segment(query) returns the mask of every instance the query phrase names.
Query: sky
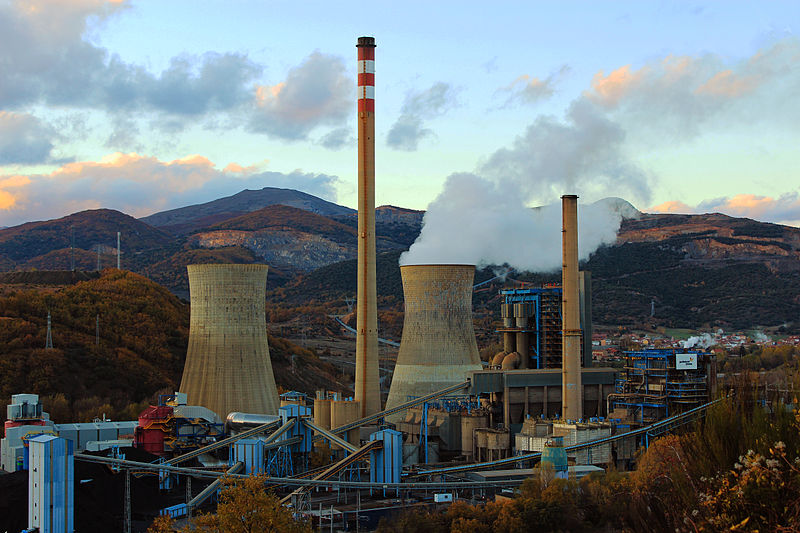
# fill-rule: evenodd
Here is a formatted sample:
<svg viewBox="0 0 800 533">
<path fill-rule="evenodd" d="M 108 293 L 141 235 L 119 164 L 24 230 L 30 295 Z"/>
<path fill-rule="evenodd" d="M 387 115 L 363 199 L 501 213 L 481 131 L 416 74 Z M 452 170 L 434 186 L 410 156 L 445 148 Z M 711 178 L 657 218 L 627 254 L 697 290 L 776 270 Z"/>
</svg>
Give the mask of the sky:
<svg viewBox="0 0 800 533">
<path fill-rule="evenodd" d="M 365 34 L 376 38 L 376 202 L 416 209 L 447 201 L 443 191 L 462 191 L 475 177 L 493 185 L 490 194 L 517 194 L 528 207 L 553 203 L 563 194 L 579 194 L 582 203 L 619 196 L 646 212 L 703 213 L 711 211 L 800 227 L 800 3 L 796 2 L 475 2 L 363 2 L 231 0 L 0 0 L 0 227 L 55 218 L 86 209 L 113 208 L 137 217 L 267 186 L 293 188 L 356 208 L 356 39 Z"/>
</svg>

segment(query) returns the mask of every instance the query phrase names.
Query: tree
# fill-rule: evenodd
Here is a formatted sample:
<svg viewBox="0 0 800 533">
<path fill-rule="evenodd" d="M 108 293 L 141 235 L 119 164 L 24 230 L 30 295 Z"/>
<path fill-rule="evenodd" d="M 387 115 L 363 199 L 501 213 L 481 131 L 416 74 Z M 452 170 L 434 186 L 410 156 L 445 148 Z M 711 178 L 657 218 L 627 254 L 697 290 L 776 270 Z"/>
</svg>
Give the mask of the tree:
<svg viewBox="0 0 800 533">
<path fill-rule="evenodd" d="M 180 533 L 203 533 L 265 533 L 274 532 L 297 533 L 311 533 L 311 528 L 307 522 L 295 520 L 290 510 L 281 505 L 277 496 L 265 490 L 265 476 L 259 475 L 242 479 L 227 477 L 222 480 L 223 487 L 216 513 L 201 514 L 180 530 Z M 147 533 L 163 533 L 175 531 L 171 519 L 158 518 Z"/>
</svg>

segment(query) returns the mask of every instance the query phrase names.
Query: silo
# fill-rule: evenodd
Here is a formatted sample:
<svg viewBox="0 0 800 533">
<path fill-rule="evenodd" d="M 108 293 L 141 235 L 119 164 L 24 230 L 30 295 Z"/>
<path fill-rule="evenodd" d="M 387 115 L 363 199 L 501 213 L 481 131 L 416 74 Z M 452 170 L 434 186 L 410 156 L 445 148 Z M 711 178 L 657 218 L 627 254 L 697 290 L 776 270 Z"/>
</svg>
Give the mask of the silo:
<svg viewBox="0 0 800 533">
<path fill-rule="evenodd" d="M 405 309 L 403 333 L 386 407 L 388 409 L 405 402 L 409 396 L 420 397 L 456 384 L 465 380 L 469 371 L 482 370 L 472 320 L 472 288 L 475 269 L 473 265 L 408 265 L 400 267 L 404 291 Z M 394 423 L 402 417 L 401 413 L 386 419 Z"/>
<path fill-rule="evenodd" d="M 223 418 L 233 411 L 274 415 L 278 413 L 278 395 L 270 359 L 265 316 L 265 291 L 268 266 L 262 265 L 208 264 L 210 265 L 187 265 L 190 289 L 191 309 L 189 342 L 180 391 L 187 394 L 188 404 L 206 406 Z"/>
<path fill-rule="evenodd" d="M 331 402 L 331 427 L 336 428 L 359 420 L 361 411 L 360 402 L 349 399 L 347 400 L 336 400 Z M 340 436 L 355 446 L 360 446 L 360 431 L 358 427 Z M 339 449 L 339 446 L 333 444 L 332 449 Z"/>
</svg>

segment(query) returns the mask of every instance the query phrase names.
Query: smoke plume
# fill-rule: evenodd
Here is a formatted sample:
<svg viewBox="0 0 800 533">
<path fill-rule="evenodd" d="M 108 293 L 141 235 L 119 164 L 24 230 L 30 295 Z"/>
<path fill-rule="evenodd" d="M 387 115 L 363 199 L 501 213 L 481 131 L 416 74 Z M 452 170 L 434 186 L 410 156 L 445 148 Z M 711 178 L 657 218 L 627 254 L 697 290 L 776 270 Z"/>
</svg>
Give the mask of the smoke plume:
<svg viewBox="0 0 800 533">
<path fill-rule="evenodd" d="M 419 238 L 400 259 L 401 264 L 423 264 L 428 263 L 492 265 L 502 263 L 523 271 L 552 271 L 561 266 L 561 208 L 557 199 L 560 195 L 577 193 L 586 198 L 599 198 L 613 194 L 626 194 L 642 202 L 650 197 L 649 176 L 626 155 L 623 145 L 626 133 L 596 105 L 584 97 L 572 102 L 562 120 L 549 116 L 541 115 L 508 147 L 497 150 L 480 165 L 476 173 L 456 173 L 448 177 L 440 194 L 428 207 Z M 579 257 L 584 260 L 600 245 L 614 242 L 622 218 L 638 212 L 629 204 L 617 198 L 579 206 Z M 551 203 L 540 208 L 530 209 L 539 203 Z"/>
<path fill-rule="evenodd" d="M 704 350 L 709 348 L 715 344 L 714 338 L 710 334 L 706 333 L 699 336 L 693 336 L 686 340 L 681 342 L 683 348 L 686 349 L 695 348 Z"/>
<path fill-rule="evenodd" d="M 472 174 L 454 174 L 447 179 L 443 192 L 429 206 L 424 218 L 422 231 L 414 244 L 400 258 L 401 265 L 414 264 L 474 264 L 480 266 L 506 264 L 520 271 L 552 271 L 560 268 L 562 262 L 561 241 L 561 205 L 556 203 L 536 208 L 526 207 L 521 194 L 510 194 L 507 189 Z M 585 259 L 602 244 L 613 243 L 623 215 L 631 214 L 623 208 L 629 204 L 610 198 L 590 204 L 580 204 L 578 212 L 579 228 L 579 258 Z"/>
</svg>

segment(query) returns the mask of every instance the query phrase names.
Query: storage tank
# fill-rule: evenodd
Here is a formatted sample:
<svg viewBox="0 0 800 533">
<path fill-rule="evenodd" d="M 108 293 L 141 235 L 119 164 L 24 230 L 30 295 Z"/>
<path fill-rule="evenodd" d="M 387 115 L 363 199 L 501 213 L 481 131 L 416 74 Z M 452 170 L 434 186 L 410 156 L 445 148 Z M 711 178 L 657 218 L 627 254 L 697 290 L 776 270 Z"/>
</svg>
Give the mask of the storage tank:
<svg viewBox="0 0 800 533">
<path fill-rule="evenodd" d="M 474 430 L 480 428 L 484 428 L 488 426 L 488 417 L 483 413 L 473 413 L 467 414 L 463 414 L 461 420 L 461 440 L 462 454 L 466 457 L 467 461 L 471 461 L 474 457 L 475 439 Z"/>
<path fill-rule="evenodd" d="M 331 425 L 332 429 L 345 425 L 360 419 L 361 408 L 360 407 L 360 402 L 351 400 L 339 400 L 331 402 Z M 360 429 L 356 428 L 348 431 L 346 435 L 339 435 L 355 446 L 360 446 Z M 332 449 L 339 449 L 339 446 L 333 444 Z"/>
<path fill-rule="evenodd" d="M 189 341 L 186 360 L 179 392 L 185 393 L 189 404 L 206 406 L 223 418 L 233 411 L 274 415 L 278 413 L 278 395 L 270 359 L 265 316 L 265 292 L 268 266 L 263 265 L 208 264 L 187 266 L 190 287 L 191 309 Z"/>
<path fill-rule="evenodd" d="M 314 425 L 315 425 L 324 429 L 331 429 L 331 422 L 332 418 L 331 407 L 331 400 L 318 398 L 314 400 Z"/>
<path fill-rule="evenodd" d="M 468 372 L 482 369 L 472 321 L 472 289 L 475 265 L 440 265 L 406 265 L 400 267 L 404 293 L 405 311 L 402 338 L 386 406 L 389 409 L 405 402 L 409 396 L 420 397 L 466 380 Z M 394 424 L 403 417 L 401 412 L 386 419 Z"/>
</svg>

